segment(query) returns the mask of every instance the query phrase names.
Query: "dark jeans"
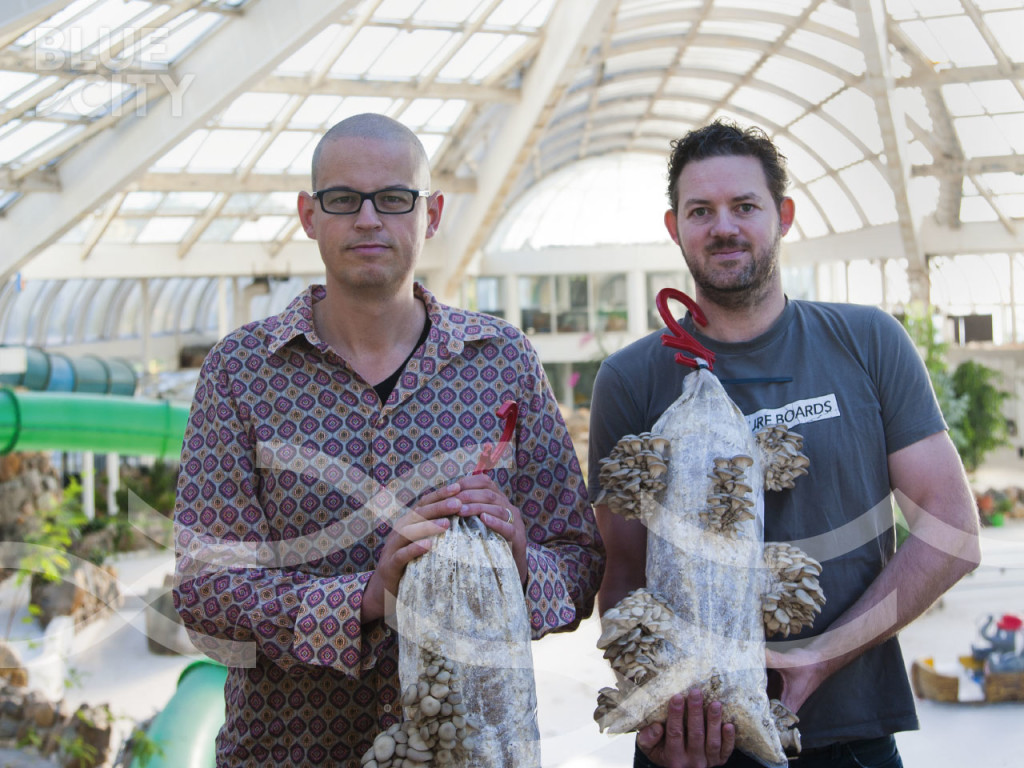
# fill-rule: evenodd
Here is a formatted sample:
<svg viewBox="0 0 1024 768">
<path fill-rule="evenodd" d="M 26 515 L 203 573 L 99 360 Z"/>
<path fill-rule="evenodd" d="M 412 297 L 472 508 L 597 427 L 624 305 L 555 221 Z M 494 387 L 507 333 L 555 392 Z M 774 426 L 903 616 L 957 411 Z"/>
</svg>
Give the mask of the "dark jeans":
<svg viewBox="0 0 1024 768">
<path fill-rule="evenodd" d="M 902 768 L 903 764 L 897 750 L 894 737 L 887 736 L 882 738 L 856 741 L 819 748 L 805 750 L 798 756 L 790 759 L 790 768 Z M 763 768 L 762 764 L 735 750 L 725 765 L 726 768 Z M 633 768 L 660 768 L 648 759 L 640 750 L 636 749 Z"/>
</svg>

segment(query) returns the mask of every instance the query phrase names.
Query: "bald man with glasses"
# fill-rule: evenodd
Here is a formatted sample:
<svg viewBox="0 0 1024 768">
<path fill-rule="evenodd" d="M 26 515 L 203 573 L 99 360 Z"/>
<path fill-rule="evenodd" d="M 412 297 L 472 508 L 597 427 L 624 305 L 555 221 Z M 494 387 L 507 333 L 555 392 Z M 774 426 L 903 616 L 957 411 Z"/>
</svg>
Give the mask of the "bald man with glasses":
<svg viewBox="0 0 1024 768">
<path fill-rule="evenodd" d="M 198 648 L 228 664 L 226 722 L 217 739 L 217 766 L 358 764 L 376 734 L 402 719 L 398 674 L 398 641 L 388 619 L 406 564 L 425 553 L 456 516 L 477 516 L 491 532 L 507 541 L 521 578 L 533 637 L 572 629 L 590 613 L 603 570 L 603 551 L 575 452 L 537 355 L 523 333 L 500 319 L 444 305 L 412 277 L 424 245 L 439 229 L 445 197 L 431 188 L 428 158 L 414 132 L 388 117 L 365 113 L 340 122 L 323 136 L 313 156 L 313 193 L 299 193 L 298 211 L 304 232 L 319 245 L 326 283 L 306 289 L 283 313 L 239 328 L 218 343 L 204 362 L 185 436 L 175 512 L 177 547 L 176 605 Z M 503 426 L 495 410 L 511 400 L 519 407 L 510 456 L 489 472 L 472 473 L 480 444 L 497 442 Z"/>
</svg>

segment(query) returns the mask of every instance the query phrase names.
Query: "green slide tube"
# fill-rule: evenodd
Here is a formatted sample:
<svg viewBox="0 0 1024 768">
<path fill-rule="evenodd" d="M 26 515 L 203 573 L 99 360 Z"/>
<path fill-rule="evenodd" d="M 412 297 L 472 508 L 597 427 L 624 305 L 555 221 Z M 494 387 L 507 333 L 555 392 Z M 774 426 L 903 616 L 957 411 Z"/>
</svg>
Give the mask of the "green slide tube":
<svg viewBox="0 0 1024 768">
<path fill-rule="evenodd" d="M 113 395 L 19 391 L 0 387 L 0 455 L 15 451 L 44 451 L 48 450 L 110 452 L 131 456 L 147 456 L 175 460 L 179 458 L 189 411 L 189 405 L 162 400 Z"/>
<path fill-rule="evenodd" d="M 208 659 L 200 659 L 188 665 L 180 675 L 177 688 L 167 705 L 155 716 L 145 733 L 164 751 L 147 760 L 145 768 L 214 768 L 216 763 L 215 746 L 216 736 L 225 721 L 225 707 L 224 688 L 228 669 L 223 665 Z M 129 768 L 143 768 L 138 758 L 133 758 Z"/>
</svg>

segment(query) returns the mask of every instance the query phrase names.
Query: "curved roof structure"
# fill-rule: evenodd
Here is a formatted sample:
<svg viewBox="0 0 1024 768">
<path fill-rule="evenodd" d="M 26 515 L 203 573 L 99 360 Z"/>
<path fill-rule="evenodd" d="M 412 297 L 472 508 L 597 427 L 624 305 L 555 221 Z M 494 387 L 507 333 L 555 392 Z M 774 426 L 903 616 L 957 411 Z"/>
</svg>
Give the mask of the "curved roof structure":
<svg viewBox="0 0 1024 768">
<path fill-rule="evenodd" d="M 216 277 L 260 278 L 262 287 L 322 273 L 319 255 L 297 224 L 294 193 L 309 186 L 309 162 L 318 137 L 337 120 L 360 111 L 384 112 L 414 128 L 431 154 L 436 186 L 448 198 L 443 236 L 430 241 L 423 266 L 435 291 L 451 298 L 507 212 L 548 179 L 591 158 L 648 155 L 663 162 L 671 139 L 720 115 L 763 126 L 788 155 L 799 214 L 787 253 L 807 262 L 862 258 L 902 260 L 914 296 L 928 298 L 926 257 L 1024 251 L 1018 220 L 1024 215 L 1024 4 L 1016 0 L 162 0 L 10 0 L 0 13 L 0 338 L 40 339 L 62 328 L 66 339 L 130 335 L 148 320 L 126 310 L 160 305 L 181 328 L 194 327 L 217 301 Z M 86 322 L 78 313 L 101 302 Z"/>
</svg>

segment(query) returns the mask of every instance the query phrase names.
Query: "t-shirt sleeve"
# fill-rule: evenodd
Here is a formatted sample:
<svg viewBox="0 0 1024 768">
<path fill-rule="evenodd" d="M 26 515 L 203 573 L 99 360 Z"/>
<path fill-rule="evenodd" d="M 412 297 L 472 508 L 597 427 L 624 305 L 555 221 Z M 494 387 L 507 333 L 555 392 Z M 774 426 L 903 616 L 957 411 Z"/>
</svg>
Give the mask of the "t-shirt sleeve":
<svg viewBox="0 0 1024 768">
<path fill-rule="evenodd" d="M 588 490 L 591 502 L 595 501 L 601 490 L 599 482 L 600 460 L 608 456 L 619 439 L 624 435 L 644 431 L 643 411 L 636 399 L 635 390 L 631 389 L 618 367 L 612 360 L 606 359 L 601 365 L 595 378 L 592 395 L 588 450 Z"/>
<path fill-rule="evenodd" d="M 874 316 L 871 327 L 876 354 L 872 358 L 872 377 L 877 385 L 886 442 L 886 452 L 891 454 L 937 432 L 944 431 L 947 427 L 937 400 L 928 372 L 920 354 L 903 326 L 889 314 L 879 311 Z"/>
</svg>

